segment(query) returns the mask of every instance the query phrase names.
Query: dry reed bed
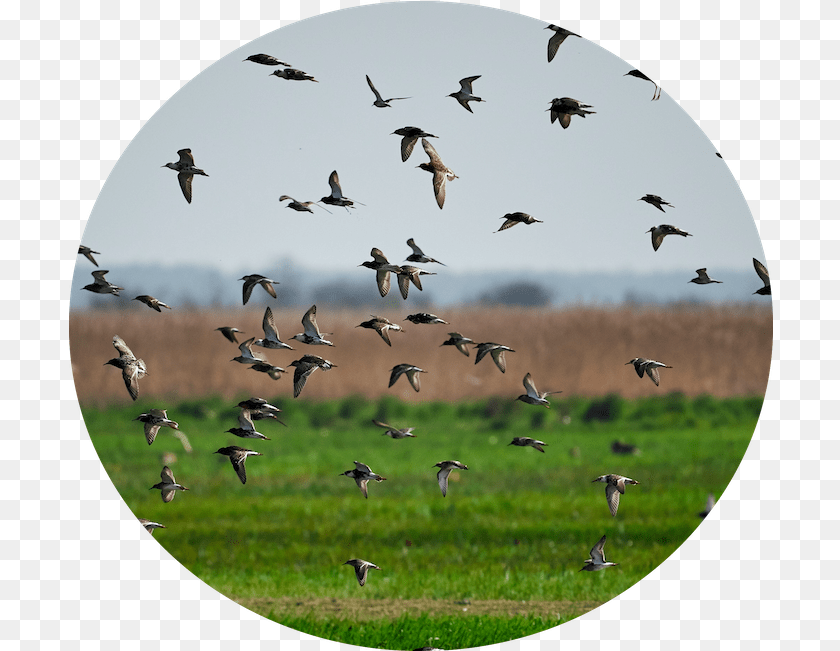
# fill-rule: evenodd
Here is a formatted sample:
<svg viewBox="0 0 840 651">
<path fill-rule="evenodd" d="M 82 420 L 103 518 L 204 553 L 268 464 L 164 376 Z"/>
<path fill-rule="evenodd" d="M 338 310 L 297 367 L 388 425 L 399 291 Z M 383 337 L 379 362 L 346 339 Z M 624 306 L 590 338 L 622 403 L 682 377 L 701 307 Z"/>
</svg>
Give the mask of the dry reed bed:
<svg viewBox="0 0 840 651">
<path fill-rule="evenodd" d="M 772 347 L 772 314 L 769 307 L 729 305 L 716 307 L 650 308 L 605 308 L 583 307 L 553 311 L 503 308 L 448 308 L 435 312 L 451 325 L 416 325 L 403 320 L 412 308 L 381 310 L 379 314 L 404 327 L 405 333 L 391 333 L 391 349 L 372 330 L 354 327 L 370 317 L 366 310 L 319 308 L 318 323 L 322 331 L 331 333 L 335 347 L 309 346 L 292 341 L 295 351 L 258 349 L 273 363 L 283 367 L 306 353 L 314 353 L 335 362 L 335 370 L 311 374 L 301 398 L 326 399 L 358 394 L 372 399 L 388 393 L 408 401 L 469 399 L 494 395 L 515 397 L 521 393 L 524 373 L 531 372 L 539 390 L 562 390 L 565 395 L 593 396 L 616 393 L 629 398 L 679 391 L 689 395 L 764 395 L 766 388 Z M 234 325 L 250 336 L 261 337 L 262 308 L 220 311 L 167 312 L 159 314 L 138 304 L 136 310 L 71 313 L 70 336 L 73 371 L 79 400 L 83 405 L 130 401 L 117 369 L 102 364 L 117 354 L 110 341 L 118 333 L 148 366 L 149 375 L 140 382 L 141 399 L 252 395 L 292 397 L 292 366 L 278 382 L 230 360 L 240 352 L 214 328 Z M 450 346 L 440 347 L 450 331 L 458 331 L 478 342 L 492 341 L 512 347 L 516 352 L 507 354 L 507 373 L 501 374 L 488 356 L 478 365 Z M 638 377 L 626 362 L 636 356 L 653 358 L 675 367 L 663 370 L 661 387 Z M 404 377 L 389 390 L 389 370 L 398 363 L 414 363 L 429 372 L 421 375 L 421 392 L 415 394 Z M 273 308 L 281 339 L 302 331 L 300 321 L 303 311 Z"/>
</svg>

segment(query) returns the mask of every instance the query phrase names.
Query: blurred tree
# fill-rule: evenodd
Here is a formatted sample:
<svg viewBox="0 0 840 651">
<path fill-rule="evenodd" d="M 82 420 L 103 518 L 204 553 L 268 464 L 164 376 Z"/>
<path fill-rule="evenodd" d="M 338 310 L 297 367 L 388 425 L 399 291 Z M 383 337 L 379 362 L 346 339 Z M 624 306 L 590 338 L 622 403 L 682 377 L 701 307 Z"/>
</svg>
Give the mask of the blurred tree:
<svg viewBox="0 0 840 651">
<path fill-rule="evenodd" d="M 504 304 L 531 307 L 536 307 L 549 305 L 553 298 L 552 292 L 537 283 L 525 281 L 518 281 L 507 284 L 484 293 L 479 298 L 479 302 L 488 305 Z"/>
</svg>

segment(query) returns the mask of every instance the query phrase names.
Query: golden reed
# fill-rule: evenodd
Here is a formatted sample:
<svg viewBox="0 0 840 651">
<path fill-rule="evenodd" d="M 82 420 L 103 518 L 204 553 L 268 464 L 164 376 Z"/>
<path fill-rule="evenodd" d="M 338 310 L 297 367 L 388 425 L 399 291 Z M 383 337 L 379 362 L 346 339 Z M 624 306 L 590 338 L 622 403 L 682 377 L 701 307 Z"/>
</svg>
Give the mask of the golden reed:
<svg viewBox="0 0 840 651">
<path fill-rule="evenodd" d="M 715 396 L 764 395 L 769 372 L 773 331 L 771 307 L 732 303 L 716 306 L 637 307 L 544 309 L 455 307 L 431 310 L 450 325 L 416 325 L 403 319 L 417 309 L 403 304 L 376 312 L 403 327 L 405 332 L 392 332 L 390 349 L 373 330 L 354 327 L 370 318 L 370 310 L 334 309 L 327 305 L 318 306 L 318 326 L 336 346 L 309 346 L 292 341 L 295 351 L 254 348 L 272 363 L 288 369 L 278 382 L 230 360 L 240 353 L 215 327 L 238 326 L 240 343 L 251 336 L 262 337 L 262 307 L 217 311 L 172 311 L 161 315 L 138 304 L 137 309 L 70 313 L 71 364 L 81 405 L 99 405 L 130 402 L 119 373 L 103 364 L 114 355 L 111 338 L 118 333 L 147 366 L 150 374 L 140 382 L 140 400 L 153 398 L 164 406 L 169 400 L 215 395 L 229 398 L 248 395 L 292 397 L 292 368 L 287 363 L 309 352 L 335 362 L 335 370 L 313 373 L 300 397 L 310 399 L 337 398 L 355 394 L 374 399 L 386 393 L 410 401 L 475 399 L 490 396 L 516 396 L 522 393 L 522 377 L 529 371 L 542 391 L 563 391 L 562 396 L 596 396 L 613 393 L 630 398 L 677 391 L 689 395 L 709 394 Z M 473 348 L 468 359 L 451 346 L 440 347 L 453 330 L 478 342 L 497 342 L 516 350 L 507 354 L 507 372 L 502 375 L 489 356 L 476 366 Z M 661 371 L 662 384 L 658 389 L 646 378 L 640 379 L 626 362 L 638 356 L 656 359 L 674 367 Z M 421 375 L 421 392 L 415 393 L 406 381 L 388 389 L 390 368 L 401 363 L 415 364 L 429 372 Z M 272 307 L 282 340 L 301 331 L 301 318 L 306 309 Z"/>
</svg>

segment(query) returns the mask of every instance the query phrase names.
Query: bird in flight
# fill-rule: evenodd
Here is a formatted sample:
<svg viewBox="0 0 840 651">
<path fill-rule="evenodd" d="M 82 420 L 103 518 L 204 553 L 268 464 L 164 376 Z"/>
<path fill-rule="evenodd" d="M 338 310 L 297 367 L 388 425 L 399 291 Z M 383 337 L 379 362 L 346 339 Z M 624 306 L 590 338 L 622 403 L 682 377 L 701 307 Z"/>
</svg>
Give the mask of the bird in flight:
<svg viewBox="0 0 840 651">
<path fill-rule="evenodd" d="M 579 37 L 579 35 L 564 28 L 550 23 L 545 29 L 552 29 L 555 33 L 550 38 L 548 42 L 547 53 L 547 58 L 549 63 L 552 61 L 556 54 L 558 49 L 568 36 L 574 36 Z"/>
<path fill-rule="evenodd" d="M 673 368 L 673 367 L 654 360 L 643 358 L 634 358 L 624 365 L 633 364 L 635 370 L 640 378 L 643 378 L 645 373 L 649 376 L 656 386 L 659 386 L 660 382 L 659 368 Z"/>
<path fill-rule="evenodd" d="M 248 61 L 269 66 L 281 66 L 288 67 L 291 65 L 283 62 L 272 56 L 265 54 L 256 54 L 248 57 L 242 62 Z"/>
<path fill-rule="evenodd" d="M 421 139 L 422 145 L 430 160 L 428 163 L 422 163 L 418 167 L 433 174 L 433 188 L 438 206 L 442 210 L 445 200 L 446 182 L 459 178 L 454 172 L 443 163 L 440 157 L 432 145 L 424 138 Z"/>
<path fill-rule="evenodd" d="M 457 99 L 458 103 L 471 113 L 474 113 L 468 103 L 472 101 L 479 102 L 484 102 L 485 100 L 472 94 L 472 83 L 482 76 L 480 75 L 460 79 L 460 90 L 447 96 Z"/>
<path fill-rule="evenodd" d="M 194 175 L 210 176 L 202 170 L 196 167 L 194 163 L 194 159 L 190 149 L 186 148 L 178 151 L 179 161 L 168 163 L 162 166 L 174 170 L 178 172 L 178 180 L 184 196 L 189 204 L 192 200 L 192 183 Z"/>
<path fill-rule="evenodd" d="M 390 98 L 384 101 L 378 90 L 376 89 L 368 75 L 366 75 L 366 79 L 369 86 L 376 98 L 373 104 L 373 106 L 382 108 L 386 107 L 390 107 L 390 102 L 394 101 L 399 100 L 409 99 L 409 97 L 400 97 Z"/>
<path fill-rule="evenodd" d="M 606 535 L 604 535 L 590 551 L 590 558 L 585 560 L 585 566 L 579 571 L 597 571 L 605 569 L 612 566 L 616 566 L 616 563 L 606 561 L 604 554 L 604 546 L 606 539 Z"/>
<path fill-rule="evenodd" d="M 405 162 L 410 156 L 418 139 L 422 137 L 431 138 L 437 138 L 437 136 L 430 134 L 419 128 L 411 126 L 407 126 L 397 130 L 389 135 L 399 135 L 403 136 L 401 143 L 401 153 L 402 161 Z"/>
<path fill-rule="evenodd" d="M 753 259 L 754 269 L 765 286 L 757 290 L 754 294 L 763 295 L 771 295 L 771 288 L 769 276 L 767 269 L 761 262 L 754 258 Z"/>
<path fill-rule="evenodd" d="M 647 233 L 651 233 L 652 243 L 654 251 L 657 251 L 661 245 L 666 235 L 679 235 L 683 237 L 691 236 L 691 234 L 671 225 L 663 224 L 661 225 L 652 227 Z"/>
<path fill-rule="evenodd" d="M 605 492 L 608 505 L 612 516 L 615 517 L 619 506 L 620 496 L 625 493 L 625 485 L 637 485 L 639 482 L 630 478 L 615 474 L 607 474 L 592 480 L 592 483 L 599 482 L 606 484 Z"/>
<path fill-rule="evenodd" d="M 118 335 L 114 335 L 112 342 L 114 348 L 120 353 L 119 357 L 108 360 L 104 365 L 111 365 L 122 370 L 122 375 L 126 388 L 133 400 L 137 400 L 139 393 L 139 380 L 143 378 L 147 373 L 145 362 L 134 355 L 130 349 Z"/>
<path fill-rule="evenodd" d="M 637 69 L 626 72 L 624 76 L 630 76 L 651 82 L 654 86 L 654 93 L 651 101 L 657 101 L 661 96 L 661 88 L 653 80 L 648 77 L 643 73 Z"/>
</svg>

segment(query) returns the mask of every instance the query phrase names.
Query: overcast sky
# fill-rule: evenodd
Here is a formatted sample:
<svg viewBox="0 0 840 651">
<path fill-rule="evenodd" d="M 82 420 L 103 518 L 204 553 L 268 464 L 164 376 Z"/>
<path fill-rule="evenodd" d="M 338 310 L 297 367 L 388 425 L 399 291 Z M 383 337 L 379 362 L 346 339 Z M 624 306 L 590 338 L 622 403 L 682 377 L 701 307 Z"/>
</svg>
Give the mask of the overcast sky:
<svg viewBox="0 0 840 651">
<path fill-rule="evenodd" d="M 552 63 L 546 61 L 547 24 L 521 15 L 470 5 L 442 3 L 395 3 L 342 10 L 297 22 L 263 37 L 212 65 L 170 99 L 136 136 L 110 174 L 91 215 L 82 242 L 100 252 L 101 268 L 110 263 L 210 264 L 232 274 L 244 268 L 282 281 L 281 261 L 290 258 L 305 266 L 356 275 L 373 272 L 357 268 L 374 245 L 399 264 L 410 252 L 404 241 L 413 236 L 425 252 L 457 270 L 608 271 L 686 271 L 688 281 L 699 266 L 720 278 L 719 269 L 751 270 L 753 257 L 764 259 L 756 227 L 734 178 L 705 135 L 664 90 L 660 101 L 652 102 L 653 84 L 623 75 L 633 67 L 588 40 L 569 36 Z M 431 141 L 444 161 L 460 177 L 448 183 L 445 209 L 436 206 L 429 173 L 415 167 L 428 160 L 419 142 L 408 162 L 401 162 L 397 129 L 411 124 L 439 136 Z M 281 194 L 312 202 L 329 193 L 328 175 L 336 169 L 345 195 L 366 205 L 350 211 L 330 206 L 311 215 L 292 211 L 277 200 Z M 184 201 L 175 172 L 160 166 L 176 159 L 180 148 L 191 148 L 197 165 L 210 175 L 194 179 L 192 205 Z M 591 105 L 597 114 L 573 118 L 568 130 L 549 122 L 549 100 L 565 95 Z M 269 75 L 275 69 L 242 60 L 255 53 L 268 53 L 314 76 L 320 83 L 281 80 Z M 482 74 L 472 90 L 486 101 L 472 104 L 472 115 L 447 95 L 458 90 L 460 78 Z M 693 238 L 669 237 L 655 253 L 647 229 L 663 222 L 692 232 Z M 495 233 L 505 212 L 526 212 L 545 222 Z M 385 98 L 411 96 L 389 108 L 376 108 L 364 76 L 368 73 Z M 647 193 L 657 194 L 676 206 L 665 214 L 637 199 Z M 87 277 L 91 265 L 81 257 L 78 270 Z"/>
</svg>

